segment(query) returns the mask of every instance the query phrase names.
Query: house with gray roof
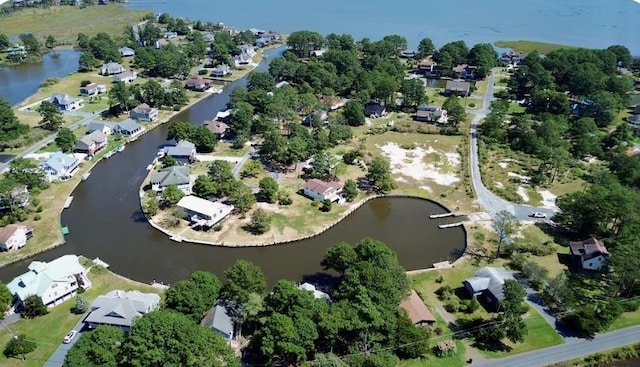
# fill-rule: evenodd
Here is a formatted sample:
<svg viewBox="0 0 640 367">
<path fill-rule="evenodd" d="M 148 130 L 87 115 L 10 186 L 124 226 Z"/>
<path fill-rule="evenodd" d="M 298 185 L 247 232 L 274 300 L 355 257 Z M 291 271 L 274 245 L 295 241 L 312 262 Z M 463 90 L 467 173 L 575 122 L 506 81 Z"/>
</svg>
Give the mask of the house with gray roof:
<svg viewBox="0 0 640 367">
<path fill-rule="evenodd" d="M 461 97 L 465 97 L 469 96 L 471 89 L 471 83 L 466 81 L 454 80 L 450 80 L 446 82 L 445 89 L 445 95 L 456 95 Z"/>
<path fill-rule="evenodd" d="M 143 132 L 144 128 L 142 125 L 131 119 L 127 119 L 115 125 L 114 132 L 122 135 L 127 137 L 132 138 L 139 136 Z"/>
<path fill-rule="evenodd" d="M 75 152 L 85 153 L 92 156 L 104 148 L 107 144 L 107 136 L 99 130 L 96 130 L 84 136 L 77 141 L 74 148 Z"/>
<path fill-rule="evenodd" d="M 104 134 L 106 135 L 110 135 L 113 133 L 113 129 L 112 125 L 106 122 L 98 121 L 92 121 L 88 124 L 88 128 L 87 133 L 91 133 L 95 131 L 100 131 Z"/>
<path fill-rule="evenodd" d="M 163 169 L 151 175 L 151 179 L 150 179 L 152 190 L 156 192 L 162 192 L 168 185 L 175 185 L 185 193 L 185 195 L 190 195 L 192 190 L 192 185 L 190 177 L 190 170 L 188 166 L 172 166 Z"/>
<path fill-rule="evenodd" d="M 181 164 L 187 164 L 195 160 L 196 148 L 194 144 L 186 140 L 182 140 L 176 144 L 178 145 L 166 147 L 165 150 L 165 154 L 174 158 Z"/>
<path fill-rule="evenodd" d="M 99 72 L 102 75 L 108 76 L 109 75 L 113 75 L 121 73 L 125 71 L 125 69 L 121 64 L 113 62 L 108 62 L 100 67 Z"/>
<path fill-rule="evenodd" d="M 211 329 L 215 332 L 221 335 L 225 341 L 229 341 L 233 338 L 234 330 L 234 323 L 224 306 L 220 304 L 217 304 L 208 311 L 205 315 L 200 324 Z"/>
<path fill-rule="evenodd" d="M 135 50 L 131 49 L 133 48 L 126 47 L 122 47 L 118 50 L 121 57 L 130 57 L 135 56 Z"/>
<path fill-rule="evenodd" d="M 78 256 L 74 255 L 65 255 L 49 262 L 32 261 L 28 267 L 27 272 L 14 278 L 7 286 L 17 303 L 16 306 L 19 310 L 25 300 L 30 296 L 35 295 L 41 298 L 44 304 L 48 307 L 53 307 L 73 297 L 76 293 L 78 288 L 87 289 L 91 287 L 91 283 L 86 276 L 86 270 L 79 262 Z"/>
<path fill-rule="evenodd" d="M 158 109 L 152 107 L 145 103 L 142 103 L 130 111 L 129 114 L 130 118 L 140 121 L 146 122 L 150 122 L 155 121 L 158 117 Z"/>
<path fill-rule="evenodd" d="M 115 290 L 104 295 L 100 296 L 92 303 L 90 312 L 83 321 L 91 328 L 95 328 L 101 325 L 106 325 L 116 327 L 128 332 L 134 320 L 152 311 L 158 309 L 160 302 L 160 295 L 153 293 L 144 293 L 137 291 L 131 291 Z"/>
<path fill-rule="evenodd" d="M 59 151 L 54 153 L 44 162 L 42 167 L 46 173 L 47 177 L 50 182 L 57 180 L 67 180 L 73 176 L 79 167 L 80 161 L 73 155 L 64 153 Z"/>
<path fill-rule="evenodd" d="M 82 107 L 82 99 L 78 98 L 74 98 L 67 94 L 55 94 L 51 97 L 50 101 L 58 107 L 62 111 L 69 111 L 77 109 Z"/>
<path fill-rule="evenodd" d="M 483 267 L 476 272 L 473 277 L 467 278 L 463 283 L 468 292 L 473 296 L 486 301 L 486 304 L 495 309 L 498 309 L 500 304 L 504 298 L 503 286 L 506 280 L 515 280 L 512 274 L 503 267 Z"/>
<path fill-rule="evenodd" d="M 126 84 L 129 84 L 136 80 L 138 74 L 134 71 L 124 71 L 122 72 L 114 75 L 113 78 L 113 82 L 115 83 L 122 82 Z"/>
</svg>

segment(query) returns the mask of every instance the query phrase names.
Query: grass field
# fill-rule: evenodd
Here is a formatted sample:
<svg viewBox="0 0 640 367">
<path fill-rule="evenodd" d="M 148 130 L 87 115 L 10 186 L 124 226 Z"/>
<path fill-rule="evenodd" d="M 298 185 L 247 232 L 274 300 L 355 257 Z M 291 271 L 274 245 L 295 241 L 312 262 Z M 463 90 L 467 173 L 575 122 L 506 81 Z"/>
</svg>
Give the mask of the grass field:
<svg viewBox="0 0 640 367">
<path fill-rule="evenodd" d="M 31 8 L 1 16 L 0 21 L 0 28 L 2 32 L 10 37 L 26 32 L 32 33 L 42 41 L 49 35 L 53 35 L 60 44 L 70 45 L 74 43 L 78 33 L 83 33 L 89 36 L 102 32 L 117 36 L 122 35 L 126 26 L 134 24 L 149 12 L 127 9 L 123 6 L 115 5 L 91 6 L 84 8 L 79 8 L 71 6 L 54 6 L 46 8 Z"/>
<path fill-rule="evenodd" d="M 69 311 L 75 304 L 75 297 L 50 310 L 49 314 L 30 320 L 21 320 L 11 326 L 0 329 L 0 346 L 4 346 L 14 333 L 24 333 L 28 339 L 37 341 L 37 349 L 26 356 L 26 361 L 14 358 L 9 359 L 0 354 L 0 365 L 4 367 L 41 367 L 58 347 L 65 334 L 70 331 L 83 316 L 73 314 Z M 138 290 L 144 292 L 160 293 L 159 289 L 140 283 L 132 281 L 105 270 L 98 272 L 89 272 L 89 277 L 94 286 L 83 294 L 90 304 L 97 297 L 112 290 Z"/>
<path fill-rule="evenodd" d="M 542 54 L 546 54 L 550 52 L 558 49 L 567 48 L 577 48 L 574 46 L 564 45 L 560 44 L 548 43 L 532 41 L 520 40 L 515 41 L 496 41 L 494 45 L 501 48 L 508 48 L 513 50 L 517 52 L 521 52 L 527 54 L 536 51 Z"/>
</svg>

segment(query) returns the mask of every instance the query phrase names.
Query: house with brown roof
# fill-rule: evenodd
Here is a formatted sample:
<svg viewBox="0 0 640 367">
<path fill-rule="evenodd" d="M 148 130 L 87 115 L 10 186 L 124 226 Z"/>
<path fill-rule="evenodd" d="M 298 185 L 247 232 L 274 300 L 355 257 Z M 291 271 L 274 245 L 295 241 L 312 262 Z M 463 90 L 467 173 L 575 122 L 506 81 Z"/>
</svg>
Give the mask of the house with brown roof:
<svg viewBox="0 0 640 367">
<path fill-rule="evenodd" d="M 570 242 L 570 253 L 574 261 L 580 264 L 581 268 L 587 270 L 601 270 L 610 254 L 604 244 L 604 242 L 594 237 L 591 237 L 583 241 Z"/>
<path fill-rule="evenodd" d="M 84 136 L 77 141 L 74 148 L 74 151 L 87 154 L 91 157 L 101 150 L 106 146 L 108 142 L 107 137 L 102 131 L 96 130 L 91 133 Z"/>
<path fill-rule="evenodd" d="M 427 307 L 416 291 L 412 289 L 410 296 L 405 299 L 400 303 L 400 307 L 406 311 L 409 318 L 413 323 L 416 326 L 434 325 L 436 323 L 436 319 Z"/>
<path fill-rule="evenodd" d="M 317 179 L 311 179 L 306 181 L 303 190 L 304 195 L 309 197 L 315 200 L 319 200 L 321 201 L 328 200 L 332 202 L 340 201 L 340 194 L 342 193 L 343 185 L 340 181 L 324 181 Z"/>
<path fill-rule="evenodd" d="M 25 246 L 27 241 L 32 235 L 32 230 L 27 228 L 27 227 L 14 224 L 10 224 L 0 228 L 0 251 L 9 251 L 21 248 Z"/>
<path fill-rule="evenodd" d="M 185 84 L 185 88 L 196 91 L 204 91 L 210 88 L 213 84 L 212 80 L 205 79 L 201 76 L 193 76 L 187 80 Z"/>
<path fill-rule="evenodd" d="M 224 135 L 229 128 L 229 125 L 219 120 L 215 119 L 213 120 L 205 120 L 203 123 L 204 126 L 219 138 L 219 139 L 224 137 Z"/>
<path fill-rule="evenodd" d="M 421 105 L 417 107 L 416 113 L 414 117 L 416 121 L 427 122 L 435 122 L 443 124 L 446 124 L 448 120 L 447 111 L 439 107 L 425 105 Z"/>
<path fill-rule="evenodd" d="M 438 65 L 434 60 L 433 62 L 432 56 L 429 56 L 423 59 L 422 59 L 418 65 L 418 71 L 424 73 L 425 76 L 430 77 L 436 76 L 437 72 L 437 65 Z"/>
<path fill-rule="evenodd" d="M 470 94 L 471 84 L 466 81 L 454 80 L 450 80 L 446 82 L 445 89 L 445 95 L 457 95 L 462 97 L 466 97 Z"/>
<path fill-rule="evenodd" d="M 475 80 L 476 78 L 476 74 L 477 66 L 473 66 L 466 64 L 460 64 L 452 68 L 452 70 L 456 76 L 462 79 L 467 80 Z"/>
<path fill-rule="evenodd" d="M 147 103 L 142 103 L 130 111 L 129 114 L 131 119 L 147 122 L 155 121 L 158 117 L 158 109 L 151 107 Z"/>
</svg>

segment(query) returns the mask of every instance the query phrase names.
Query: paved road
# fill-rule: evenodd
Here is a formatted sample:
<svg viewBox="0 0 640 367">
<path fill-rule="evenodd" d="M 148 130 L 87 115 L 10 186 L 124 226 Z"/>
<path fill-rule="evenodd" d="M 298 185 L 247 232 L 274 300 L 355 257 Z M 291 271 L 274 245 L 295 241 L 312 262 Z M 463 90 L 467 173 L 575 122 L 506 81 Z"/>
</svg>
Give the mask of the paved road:
<svg viewBox="0 0 640 367">
<path fill-rule="evenodd" d="M 565 361 L 631 344 L 637 343 L 640 339 L 640 326 L 634 326 L 605 334 L 599 335 L 590 340 L 586 339 L 576 339 L 568 341 L 564 344 L 500 359 L 485 361 L 475 364 L 472 366 L 493 367 L 518 367 L 525 366 L 529 367 L 540 366 L 544 366 Z"/>
<path fill-rule="evenodd" d="M 0 163 L 0 173 L 4 172 L 9 167 L 9 163 L 13 160 L 17 158 L 22 158 L 28 155 L 36 152 L 45 146 L 49 144 L 55 140 L 57 133 L 51 135 L 36 143 L 10 159 L 5 162 Z M 100 116 L 101 111 L 95 113 L 91 113 L 76 111 L 72 111 L 64 113 L 73 116 L 81 116 L 82 119 L 68 126 L 71 130 L 77 130 L 80 126 L 88 124 L 90 120 L 94 119 L 96 116 Z"/>
<path fill-rule="evenodd" d="M 489 112 L 494 90 L 495 76 L 492 72 L 488 79 L 487 89 L 483 99 L 483 105 L 481 109 L 476 112 L 471 124 L 471 134 L 472 138 L 471 145 L 470 163 L 471 167 L 471 177 L 474 188 L 478 198 L 478 201 L 483 210 L 492 215 L 504 210 L 511 212 L 519 220 L 532 220 L 529 216 L 533 211 L 543 212 L 549 217 L 553 216 L 554 211 L 547 208 L 515 204 L 499 197 L 493 193 L 483 184 L 479 166 L 478 149 L 478 140 L 477 125 Z"/>
</svg>

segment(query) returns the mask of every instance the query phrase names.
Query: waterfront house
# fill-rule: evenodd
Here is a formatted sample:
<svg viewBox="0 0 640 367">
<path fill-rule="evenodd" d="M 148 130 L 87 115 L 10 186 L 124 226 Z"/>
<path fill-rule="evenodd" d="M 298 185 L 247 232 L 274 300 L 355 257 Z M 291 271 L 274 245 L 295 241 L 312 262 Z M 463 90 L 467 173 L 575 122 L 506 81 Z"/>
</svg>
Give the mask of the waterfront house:
<svg viewBox="0 0 640 367">
<path fill-rule="evenodd" d="M 55 94 L 51 97 L 50 101 L 55 105 L 62 111 L 69 111 L 78 109 L 82 107 L 82 99 L 78 98 L 74 98 L 67 94 Z"/>
<path fill-rule="evenodd" d="M 314 200 L 319 200 L 321 201 L 328 200 L 332 202 L 340 201 L 340 195 L 342 191 L 343 187 L 342 183 L 338 181 L 324 181 L 317 179 L 311 179 L 306 181 L 303 190 L 303 194 L 308 197 Z"/>
<path fill-rule="evenodd" d="M 168 40 L 171 39 L 176 38 L 178 36 L 177 32 L 173 32 L 169 31 L 171 32 L 165 32 L 164 34 L 164 38 Z"/>
<path fill-rule="evenodd" d="M 130 118 L 136 120 L 146 122 L 150 122 L 155 121 L 158 117 L 158 109 L 151 107 L 147 104 L 143 103 L 132 109 L 129 113 Z"/>
<path fill-rule="evenodd" d="M 118 82 L 122 82 L 126 84 L 129 84 L 136 80 L 138 74 L 134 71 L 124 71 L 120 73 L 113 76 L 113 82 L 117 83 Z"/>
<path fill-rule="evenodd" d="M 475 74 L 477 69 L 477 66 L 473 66 L 466 64 L 460 64 L 452 68 L 453 73 L 459 78 L 465 80 L 475 80 L 476 76 Z"/>
<path fill-rule="evenodd" d="M 252 57 L 249 54 L 245 53 L 239 53 L 241 54 L 232 57 L 232 61 L 234 65 L 236 68 L 249 65 L 252 61 Z"/>
<path fill-rule="evenodd" d="M 95 328 L 102 325 L 116 327 L 128 333 L 134 320 L 148 313 L 158 309 L 160 304 L 160 295 L 153 293 L 144 293 L 137 291 L 131 291 L 115 290 L 100 296 L 92 303 L 90 313 L 85 317 L 84 322 L 91 328 Z"/>
<path fill-rule="evenodd" d="M 500 267 L 484 267 L 475 272 L 474 276 L 466 279 L 462 282 L 470 295 L 484 301 L 490 307 L 495 310 L 497 310 L 504 298 L 503 286 L 506 280 L 515 280 L 512 274 L 504 268 Z"/>
<path fill-rule="evenodd" d="M 113 129 L 111 125 L 109 123 L 97 121 L 92 121 L 88 124 L 88 128 L 87 133 L 91 133 L 95 131 L 99 131 L 106 135 L 110 135 L 113 133 Z"/>
<path fill-rule="evenodd" d="M 573 260 L 584 270 L 593 270 L 597 271 L 601 270 L 610 254 L 602 241 L 594 237 L 592 237 L 583 241 L 570 242 L 570 253 Z"/>
<path fill-rule="evenodd" d="M 454 80 L 450 80 L 446 82 L 445 89 L 445 94 L 449 96 L 450 95 L 455 95 L 463 97 L 467 97 L 470 93 L 471 85 L 469 82 L 465 81 Z"/>
<path fill-rule="evenodd" d="M 297 289 L 308 291 L 312 293 L 315 299 L 323 299 L 327 301 L 328 302 L 332 301 L 331 300 L 330 296 L 326 293 L 319 290 L 312 284 L 306 282 L 299 285 Z"/>
<path fill-rule="evenodd" d="M 7 209 L 13 206 L 24 208 L 30 204 L 30 194 L 26 185 L 17 185 L 10 190 L 7 194 L 0 196 L 0 210 Z"/>
<path fill-rule="evenodd" d="M 211 75 L 211 76 L 216 77 L 224 77 L 232 73 L 231 69 L 228 65 L 224 64 L 222 64 L 217 66 L 212 70 Z"/>
<path fill-rule="evenodd" d="M 190 170 L 188 166 L 172 166 L 163 169 L 151 175 L 150 182 L 153 191 L 159 193 L 161 192 L 170 185 L 176 185 L 186 195 L 190 195 L 192 192 L 192 186 L 190 176 Z"/>
<path fill-rule="evenodd" d="M 80 153 L 87 153 L 90 157 L 94 155 L 101 150 L 107 145 L 107 136 L 100 131 L 97 130 L 84 136 L 77 141 L 73 150 Z"/>
<path fill-rule="evenodd" d="M 35 295 L 41 298 L 44 305 L 51 308 L 75 296 L 78 288 L 87 289 L 91 287 L 91 283 L 86 275 L 86 269 L 80 264 L 78 256 L 74 255 L 65 255 L 48 262 L 32 261 L 28 267 L 28 272 L 14 278 L 7 286 L 9 290 L 14 297 L 16 309 L 20 309 L 26 299 L 30 296 Z"/>
<path fill-rule="evenodd" d="M 222 139 L 229 128 L 229 125 L 221 121 L 217 120 L 204 120 L 203 125 L 220 139 Z"/>
<path fill-rule="evenodd" d="M 234 36 L 237 34 L 237 30 L 235 27 L 231 26 L 232 27 L 223 26 L 221 31 L 228 34 L 233 37 Z M 222 24 L 221 22 L 220 24 Z"/>
<path fill-rule="evenodd" d="M 177 204 L 177 206 L 185 211 L 185 217 L 192 223 L 199 226 L 210 227 L 221 221 L 233 211 L 234 207 L 231 205 L 227 205 L 220 202 L 214 202 L 194 196 L 184 196 Z"/>
<path fill-rule="evenodd" d="M 165 149 L 165 154 L 174 158 L 181 164 L 187 164 L 193 162 L 195 159 L 196 152 L 196 148 L 194 144 L 186 140 L 181 140 L 174 146 L 170 146 Z"/>
<path fill-rule="evenodd" d="M 0 228 L 0 251 L 9 251 L 22 248 L 26 245 L 27 241 L 32 235 L 33 231 L 25 226 L 14 224 L 10 224 Z"/>
<path fill-rule="evenodd" d="M 73 155 L 64 153 L 59 151 L 52 154 L 43 164 L 43 168 L 46 173 L 47 177 L 50 182 L 57 180 L 67 180 L 73 176 L 79 167 L 80 161 Z"/>
<path fill-rule="evenodd" d="M 255 56 L 256 54 L 256 52 L 254 46 L 248 45 L 246 44 L 243 44 L 238 46 L 239 50 L 240 48 L 240 53 L 245 53 L 251 57 Z"/>
<path fill-rule="evenodd" d="M 364 112 L 365 116 L 373 118 L 377 118 L 385 116 L 387 114 L 386 107 L 382 105 L 379 103 L 370 103 L 365 106 L 365 108 Z"/>
<path fill-rule="evenodd" d="M 317 49 L 319 50 L 314 50 L 310 52 L 310 57 L 314 58 L 318 58 L 322 57 L 322 55 L 328 50 L 326 49 Z"/>
<path fill-rule="evenodd" d="M 127 47 L 122 47 L 118 50 L 121 57 L 131 57 L 135 56 L 135 50 L 131 48 Z"/>
<path fill-rule="evenodd" d="M 287 81 L 281 81 L 275 84 L 275 88 L 281 88 L 285 86 L 290 85 L 291 84 Z"/>
<path fill-rule="evenodd" d="M 399 57 L 404 58 L 415 58 L 417 54 L 415 50 L 402 50 L 398 52 Z"/>
<path fill-rule="evenodd" d="M 414 119 L 417 121 L 426 122 L 435 122 L 443 124 L 447 123 L 448 120 L 447 111 L 442 109 L 439 107 L 424 105 L 419 105 L 417 109 Z"/>
<path fill-rule="evenodd" d="M 206 33 L 202 34 L 203 39 L 205 42 L 210 43 L 214 41 L 215 39 L 215 38 L 214 34 L 207 32 L 209 33 Z"/>
<path fill-rule="evenodd" d="M 191 76 L 185 83 L 185 88 L 188 89 L 196 91 L 204 91 L 212 87 L 213 83 L 213 81 L 208 79 L 206 79 L 201 76 Z"/>
<path fill-rule="evenodd" d="M 81 88 L 80 89 L 80 94 L 85 97 L 88 97 L 106 93 L 107 89 L 107 86 L 103 84 L 91 83 Z"/>
<path fill-rule="evenodd" d="M 100 67 L 99 71 L 101 75 L 107 76 L 121 73 L 125 71 L 125 69 L 121 64 L 113 62 L 108 62 Z"/>
<path fill-rule="evenodd" d="M 437 76 L 437 65 L 438 65 L 434 60 L 433 62 L 432 56 L 425 57 L 427 58 L 422 59 L 418 65 L 418 71 L 422 73 L 427 77 L 433 77 Z"/>
<path fill-rule="evenodd" d="M 410 295 L 400 303 L 400 307 L 406 311 L 407 315 L 412 322 L 416 326 L 430 326 L 436 324 L 436 319 L 427 307 L 416 291 L 412 289 Z"/>
<path fill-rule="evenodd" d="M 522 53 L 510 51 L 511 52 L 506 52 L 502 54 L 499 60 L 504 65 L 511 65 L 516 66 L 518 65 L 525 60 L 526 56 Z"/>
<path fill-rule="evenodd" d="M 117 133 L 122 135 L 126 137 L 133 138 L 138 136 L 143 133 L 144 127 L 135 121 L 131 119 L 127 119 L 115 125 L 114 131 Z"/>
<path fill-rule="evenodd" d="M 328 115 L 327 111 L 322 110 L 318 110 L 308 115 L 303 119 L 302 123 L 305 125 L 311 126 L 311 127 L 320 125 L 322 123 L 326 122 L 328 119 Z"/>
<path fill-rule="evenodd" d="M 225 341 L 229 342 L 233 338 L 234 328 L 234 323 L 227 310 L 222 304 L 218 303 L 207 312 L 199 325 L 209 328 L 220 335 Z"/>
<path fill-rule="evenodd" d="M 26 56 L 27 52 L 25 46 L 16 44 L 12 45 L 14 46 L 11 46 L 5 50 L 9 55 L 14 56 Z"/>
</svg>

